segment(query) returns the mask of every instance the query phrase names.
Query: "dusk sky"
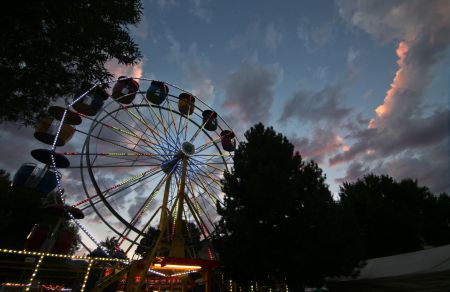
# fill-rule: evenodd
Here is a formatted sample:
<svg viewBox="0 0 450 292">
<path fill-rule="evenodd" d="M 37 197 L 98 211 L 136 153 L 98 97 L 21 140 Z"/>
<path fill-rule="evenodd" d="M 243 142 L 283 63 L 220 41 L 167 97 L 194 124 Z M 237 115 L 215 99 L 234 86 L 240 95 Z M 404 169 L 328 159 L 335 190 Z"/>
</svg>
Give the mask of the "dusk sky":
<svg viewBox="0 0 450 292">
<path fill-rule="evenodd" d="M 133 68 L 119 66 L 112 62 L 108 66 L 117 77 L 124 74 L 162 80 L 192 92 L 216 110 L 230 125 L 242 141 L 244 132 L 253 124 L 261 122 L 286 135 L 305 159 L 315 159 L 323 169 L 332 192 L 337 195 L 340 182 L 354 180 L 370 172 L 390 175 L 397 179 L 412 178 L 431 189 L 435 193 L 450 191 L 449 151 L 450 17 L 450 1 L 285 1 L 263 0 L 258 1 L 176 0 L 143 0 L 144 12 L 140 26 L 129 28 L 144 56 L 143 61 Z M 19 128 L 10 124 L 2 124 L 0 135 L 3 147 L 0 167 L 14 173 L 22 163 L 32 161 L 30 154 L 31 149 L 46 147 L 33 139 L 33 129 Z"/>
</svg>

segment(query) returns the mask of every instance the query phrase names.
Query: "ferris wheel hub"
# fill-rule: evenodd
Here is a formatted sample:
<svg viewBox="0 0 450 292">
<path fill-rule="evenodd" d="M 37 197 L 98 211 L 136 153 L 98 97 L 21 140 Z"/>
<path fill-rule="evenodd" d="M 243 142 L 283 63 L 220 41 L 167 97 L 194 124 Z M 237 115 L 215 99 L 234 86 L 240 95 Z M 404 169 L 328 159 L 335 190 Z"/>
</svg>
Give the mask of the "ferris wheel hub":
<svg viewBox="0 0 450 292">
<path fill-rule="evenodd" d="M 194 145 L 188 141 L 184 141 L 181 146 L 181 150 L 184 155 L 188 157 L 192 157 L 190 156 L 194 155 L 196 150 Z"/>
</svg>

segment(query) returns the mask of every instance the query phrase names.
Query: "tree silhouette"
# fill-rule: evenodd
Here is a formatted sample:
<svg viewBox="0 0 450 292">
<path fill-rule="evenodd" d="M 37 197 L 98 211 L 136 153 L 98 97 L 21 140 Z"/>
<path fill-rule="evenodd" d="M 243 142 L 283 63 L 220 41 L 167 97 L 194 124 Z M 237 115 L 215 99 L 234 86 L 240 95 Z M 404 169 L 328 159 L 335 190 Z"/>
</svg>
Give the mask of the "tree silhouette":
<svg viewBox="0 0 450 292">
<path fill-rule="evenodd" d="M 353 183 L 344 183 L 340 191 L 340 204 L 344 212 L 353 218 L 360 233 L 359 235 L 364 247 L 365 258 L 370 258 L 386 256 L 419 250 L 428 245 L 433 246 L 450 243 L 450 198 L 445 194 L 436 197 L 425 187 L 418 186 L 417 181 L 406 179 L 399 182 L 386 175 L 379 175 L 369 174 Z"/>
<path fill-rule="evenodd" d="M 294 153 L 294 146 L 283 136 L 277 133 L 271 128 L 266 128 L 261 124 L 257 124 L 244 134 L 247 141 L 240 144 L 234 155 L 234 168 L 230 173 L 226 172 L 224 176 L 224 207 L 217 205 L 218 211 L 222 217 L 217 227 L 219 236 L 214 243 L 220 255 L 220 259 L 224 269 L 234 279 L 242 283 L 257 280 L 260 284 L 287 281 L 291 289 L 299 289 L 307 284 L 321 284 L 325 276 L 348 274 L 359 260 L 357 249 L 351 247 L 357 243 L 347 236 L 352 232 L 341 232 L 344 228 L 338 215 L 338 209 L 325 182 L 325 176 L 315 162 L 304 162 L 299 153 Z"/>
<path fill-rule="evenodd" d="M 201 243 L 200 238 L 201 232 L 195 223 L 183 220 L 183 237 L 185 245 L 185 253 L 186 257 L 191 258 L 197 258 L 197 254 L 201 247 Z M 143 257 L 151 250 L 152 244 L 156 241 L 159 234 L 159 230 L 157 228 L 150 226 L 145 233 L 141 240 L 136 249 L 136 253 L 142 257 Z"/>
<path fill-rule="evenodd" d="M 119 240 L 119 239 L 114 236 L 110 237 L 107 236 L 106 239 L 100 242 L 100 245 L 105 248 L 112 257 L 119 258 L 128 258 L 123 250 L 123 249 L 118 248 Z M 99 250 L 97 247 L 96 251 L 101 253 L 105 253 L 104 252 Z"/>
<path fill-rule="evenodd" d="M 127 64 L 135 63 L 140 57 L 140 52 L 128 33 L 127 26 L 138 23 L 140 19 L 142 8 L 140 0 L 122 1 L 93 0 L 53 1 L 34 1 L 28 0 L 24 2 L 8 2 L 8 9 L 2 9 L 0 13 L 1 34 L 0 61 L 2 84 L 0 94 L 2 105 L 0 112 L 0 121 L 20 121 L 24 123 L 31 123 L 38 114 L 43 112 L 52 100 L 62 97 L 71 97 L 80 90 L 80 85 L 87 82 L 104 81 L 111 77 L 104 65 L 108 60 L 115 59 L 120 63 Z"/>
</svg>

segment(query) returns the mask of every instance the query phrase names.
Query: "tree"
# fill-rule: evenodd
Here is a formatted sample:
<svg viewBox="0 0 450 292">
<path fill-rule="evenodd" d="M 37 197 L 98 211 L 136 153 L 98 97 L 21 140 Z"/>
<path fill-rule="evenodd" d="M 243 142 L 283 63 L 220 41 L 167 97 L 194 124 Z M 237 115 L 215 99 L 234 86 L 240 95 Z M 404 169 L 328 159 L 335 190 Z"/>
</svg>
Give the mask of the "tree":
<svg viewBox="0 0 450 292">
<path fill-rule="evenodd" d="M 307 284 L 321 284 L 325 276 L 348 274 L 359 261 L 358 248 L 351 248 L 355 241 L 344 237 L 348 232 L 337 233 L 344 229 L 338 214 L 338 209 L 325 182 L 325 176 L 315 162 L 304 162 L 299 153 L 294 153 L 294 147 L 287 138 L 277 133 L 271 128 L 266 128 L 261 124 L 257 124 L 245 133 L 246 142 L 241 143 L 234 154 L 234 169 L 224 174 L 224 206 L 217 205 L 218 213 L 222 216 L 217 227 L 219 237 L 215 239 L 214 244 L 220 255 L 220 259 L 224 269 L 233 279 L 245 284 L 251 281 L 257 281 L 261 284 L 287 281 L 290 287 L 301 287 Z"/>
<path fill-rule="evenodd" d="M 142 257 L 144 257 L 150 250 L 154 242 L 157 240 L 157 236 L 159 235 L 159 231 L 157 228 L 150 226 L 145 233 L 137 247 L 135 253 Z"/>
<path fill-rule="evenodd" d="M 0 96 L 2 103 L 0 111 L 0 121 L 20 121 L 27 124 L 31 122 L 48 107 L 49 103 L 61 97 L 73 97 L 80 89 L 81 84 L 107 81 L 112 75 L 105 69 L 105 63 L 109 60 L 114 59 L 123 64 L 132 64 L 137 62 L 141 56 L 137 46 L 128 33 L 127 26 L 138 23 L 142 12 L 141 0 L 121 1 L 94 0 L 54 1 L 27 1 L 23 2 L 10 2 L 7 9 L 2 9 L 0 20 L 2 45 L 0 49 L 0 61 L 2 85 Z"/>
<path fill-rule="evenodd" d="M 183 237 L 185 245 L 185 253 L 186 257 L 191 258 L 197 258 L 197 254 L 201 247 L 200 236 L 201 232 L 195 223 L 183 220 Z M 145 233 L 141 240 L 136 249 L 136 253 L 142 257 L 143 257 L 150 251 L 153 244 L 156 241 L 159 234 L 159 229 L 154 227 L 150 226 Z"/>
<path fill-rule="evenodd" d="M 114 236 L 110 237 L 106 237 L 106 239 L 105 240 L 100 242 L 100 245 L 105 248 L 112 257 L 117 258 L 128 258 L 123 250 L 123 249 L 118 248 L 119 240 L 119 239 Z M 101 251 L 97 248 L 96 252 L 97 251 L 103 253 L 105 252 Z"/>
<path fill-rule="evenodd" d="M 386 175 L 378 175 L 370 174 L 352 183 L 344 183 L 340 190 L 340 204 L 344 212 L 353 217 L 359 231 L 360 239 L 363 243 L 365 258 L 370 258 L 386 256 L 419 250 L 427 246 L 441 245 L 450 243 L 450 199 L 445 193 L 437 197 L 433 195 L 428 188 L 418 186 L 417 182 L 410 179 L 405 179 L 399 182 Z"/>
</svg>

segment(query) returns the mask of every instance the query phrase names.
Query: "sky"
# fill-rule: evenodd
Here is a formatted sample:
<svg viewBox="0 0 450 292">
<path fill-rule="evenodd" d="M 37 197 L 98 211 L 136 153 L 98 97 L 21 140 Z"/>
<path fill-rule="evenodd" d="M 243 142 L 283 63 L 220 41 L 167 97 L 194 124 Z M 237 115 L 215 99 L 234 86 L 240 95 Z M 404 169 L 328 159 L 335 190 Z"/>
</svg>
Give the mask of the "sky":
<svg viewBox="0 0 450 292">
<path fill-rule="evenodd" d="M 269 0 L 249 1 L 188 0 L 143 0 L 144 12 L 139 26 L 128 28 L 143 54 L 142 62 L 133 67 L 125 67 L 113 62 L 108 63 L 108 68 L 117 76 L 124 75 L 162 80 L 191 92 L 213 108 L 230 125 L 241 141 L 246 130 L 254 124 L 261 122 L 286 135 L 305 160 L 314 159 L 323 170 L 333 195 L 337 198 L 340 184 L 353 181 L 368 173 L 387 174 L 399 180 L 405 178 L 417 179 L 419 185 L 427 186 L 433 193 L 450 192 L 449 148 L 450 62 L 450 4 L 447 0 L 369 1 L 360 0 L 282 1 Z M 2 124 L 0 134 L 3 147 L 0 167 L 14 173 L 22 163 L 32 161 L 29 152 L 35 148 L 43 148 L 33 137 L 33 129 L 21 128 L 12 124 Z"/>
<path fill-rule="evenodd" d="M 449 154 L 450 10 L 449 1 L 230 1 L 197 0 L 187 1 L 159 1 L 144 1 L 144 13 L 141 25 L 131 30 L 145 57 L 139 67 L 139 74 L 173 83 L 199 96 L 230 122 L 234 131 L 241 135 L 253 124 L 261 122 L 286 135 L 305 159 L 315 159 L 324 170 L 333 193 L 338 194 L 338 185 L 344 181 L 352 181 L 370 172 L 388 174 L 397 179 L 412 178 L 437 193 L 450 190 Z"/>
</svg>

